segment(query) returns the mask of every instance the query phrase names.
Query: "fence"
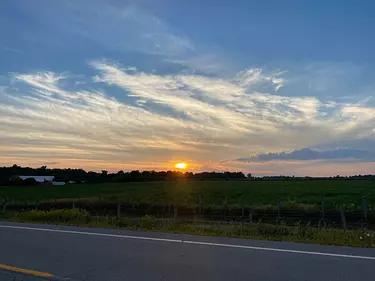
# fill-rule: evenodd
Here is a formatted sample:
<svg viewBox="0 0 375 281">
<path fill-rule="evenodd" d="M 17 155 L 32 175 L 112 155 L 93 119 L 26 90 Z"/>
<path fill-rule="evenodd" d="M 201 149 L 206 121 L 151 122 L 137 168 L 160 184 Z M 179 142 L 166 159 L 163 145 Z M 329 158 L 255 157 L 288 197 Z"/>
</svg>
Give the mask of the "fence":
<svg viewBox="0 0 375 281">
<path fill-rule="evenodd" d="M 188 205 L 177 203 L 173 200 L 165 204 L 156 204 L 138 203 L 133 200 L 130 202 L 120 202 L 110 201 L 99 197 L 94 200 L 92 199 L 68 198 L 58 198 L 51 200 L 40 201 L 38 200 L 18 200 L 4 199 L 0 205 L 2 214 L 8 211 L 19 212 L 36 209 L 41 210 L 66 209 L 75 208 L 87 210 L 91 214 L 95 216 L 118 216 L 139 217 L 145 215 L 150 215 L 156 218 L 169 218 L 178 219 L 182 221 L 195 220 L 199 219 L 201 220 L 221 222 L 242 222 L 251 223 L 258 222 L 277 223 L 282 222 L 288 225 L 294 225 L 298 223 L 310 224 L 312 226 L 318 226 L 352 228 L 361 228 L 366 227 L 371 229 L 375 229 L 375 212 L 369 210 L 365 197 L 362 201 L 359 208 L 352 210 L 345 209 L 345 206 L 326 206 L 323 199 L 320 205 L 303 205 L 303 204 L 292 206 L 279 201 L 277 205 L 265 205 L 261 206 L 257 205 L 245 205 L 243 200 L 239 206 L 229 206 L 225 204 L 221 206 L 205 206 L 201 197 L 198 198 L 198 204 L 194 205 Z"/>
</svg>

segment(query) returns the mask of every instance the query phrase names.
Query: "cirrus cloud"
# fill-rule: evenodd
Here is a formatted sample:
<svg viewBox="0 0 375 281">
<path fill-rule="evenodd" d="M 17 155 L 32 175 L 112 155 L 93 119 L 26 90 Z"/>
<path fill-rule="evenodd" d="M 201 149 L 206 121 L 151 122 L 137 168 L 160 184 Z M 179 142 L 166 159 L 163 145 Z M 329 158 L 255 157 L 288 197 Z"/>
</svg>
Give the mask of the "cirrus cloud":
<svg viewBox="0 0 375 281">
<path fill-rule="evenodd" d="M 2 88 L 0 103 L 0 128 L 2 146 L 0 150 L 4 157 L 14 156 L 27 158 L 40 157 L 49 161 L 63 163 L 59 159 L 77 159 L 77 163 L 85 159 L 99 163 L 109 162 L 115 167 L 122 167 L 124 162 L 134 162 L 155 163 L 155 169 L 174 159 L 188 159 L 196 169 L 215 163 L 219 164 L 221 159 L 233 159 L 233 155 L 264 153 L 246 162 L 252 162 L 274 157 L 286 157 L 290 154 L 266 154 L 271 151 L 290 150 L 301 147 L 317 146 L 323 143 L 373 136 L 374 108 L 353 104 L 340 104 L 333 101 L 323 101 L 311 96 L 282 96 L 276 92 L 284 81 L 279 71 L 268 73 L 258 68 L 244 70 L 232 77 L 217 77 L 183 73 L 168 75 L 143 72 L 133 67 L 123 67 L 103 61 L 94 61 L 89 64 L 97 74 L 83 84 L 77 84 L 74 76 L 49 72 L 40 72 L 14 75 L 18 84 L 26 87 Z M 307 151 L 312 158 L 318 159 L 317 152 Z M 291 157 L 302 154 L 298 149 Z M 116 97 L 110 94 L 114 91 L 118 93 Z M 271 92 L 261 91 L 268 88 Z"/>
</svg>

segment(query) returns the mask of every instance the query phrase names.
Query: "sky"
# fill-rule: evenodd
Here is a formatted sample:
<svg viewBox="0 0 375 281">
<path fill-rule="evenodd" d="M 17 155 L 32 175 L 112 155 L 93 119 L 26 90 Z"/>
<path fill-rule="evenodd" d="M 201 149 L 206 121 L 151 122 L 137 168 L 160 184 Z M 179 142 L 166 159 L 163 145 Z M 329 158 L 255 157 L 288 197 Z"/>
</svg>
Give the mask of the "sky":
<svg viewBox="0 0 375 281">
<path fill-rule="evenodd" d="M 98 1 L 2 0 L 0 6 L 0 165 L 68 167 L 99 171 L 103 169 L 113 172 L 120 170 L 169 170 L 178 162 L 187 162 L 189 171 L 241 171 L 258 175 L 332 176 L 331 175 L 375 174 L 375 36 L 373 31 L 375 6 L 373 1 L 322 0 L 310 1 L 275 0 L 253 1 L 166 1 Z"/>
</svg>

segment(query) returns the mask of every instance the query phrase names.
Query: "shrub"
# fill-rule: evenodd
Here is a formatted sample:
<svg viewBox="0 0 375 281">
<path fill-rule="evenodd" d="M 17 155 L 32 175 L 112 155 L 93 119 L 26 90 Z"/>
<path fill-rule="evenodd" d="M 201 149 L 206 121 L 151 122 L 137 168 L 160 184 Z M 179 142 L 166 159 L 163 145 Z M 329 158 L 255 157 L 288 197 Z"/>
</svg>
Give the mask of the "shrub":
<svg viewBox="0 0 375 281">
<path fill-rule="evenodd" d="M 288 228 L 287 226 L 281 224 L 277 225 L 265 224 L 262 223 L 257 225 L 257 231 L 258 235 L 269 237 L 272 236 L 272 237 L 285 236 L 290 235 L 291 233 Z"/>
<path fill-rule="evenodd" d="M 297 236 L 301 238 L 307 238 L 312 239 L 314 236 L 314 228 L 310 227 L 310 226 L 309 222 L 307 225 L 301 224 L 298 225 L 297 232 Z"/>
<path fill-rule="evenodd" d="M 319 212 L 320 210 L 320 206 L 318 205 L 313 204 L 309 204 L 298 202 L 294 200 L 287 200 L 282 202 L 282 209 L 284 210 L 302 212 L 306 213 L 311 212 Z"/>
<path fill-rule="evenodd" d="M 153 218 L 151 216 L 147 215 L 140 217 L 140 227 L 143 228 L 148 229 L 152 229 L 153 225 Z"/>
<path fill-rule="evenodd" d="M 370 231 L 364 229 L 358 235 L 361 242 L 361 246 L 364 247 L 375 247 L 375 237 L 374 232 L 370 232 Z"/>
</svg>

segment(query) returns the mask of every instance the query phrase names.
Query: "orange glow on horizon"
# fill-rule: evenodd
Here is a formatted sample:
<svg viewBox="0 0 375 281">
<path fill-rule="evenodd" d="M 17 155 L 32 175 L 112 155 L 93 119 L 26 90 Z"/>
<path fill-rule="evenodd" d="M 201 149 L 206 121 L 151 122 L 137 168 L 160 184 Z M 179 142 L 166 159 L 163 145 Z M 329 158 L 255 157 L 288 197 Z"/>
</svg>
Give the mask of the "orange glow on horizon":
<svg viewBox="0 0 375 281">
<path fill-rule="evenodd" d="M 174 166 L 175 168 L 180 169 L 186 169 L 187 168 L 187 164 L 184 162 L 179 162 L 181 163 L 176 163 Z"/>
</svg>

